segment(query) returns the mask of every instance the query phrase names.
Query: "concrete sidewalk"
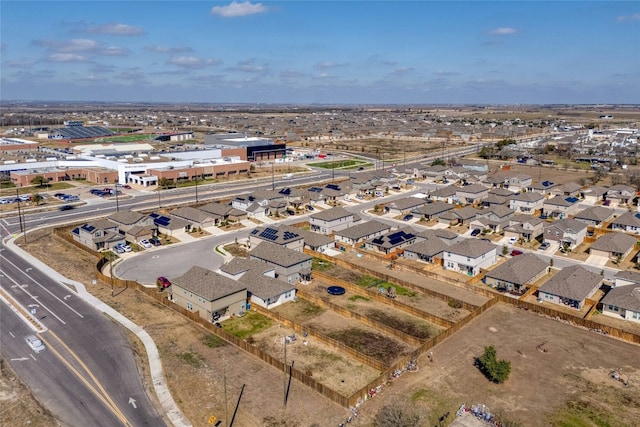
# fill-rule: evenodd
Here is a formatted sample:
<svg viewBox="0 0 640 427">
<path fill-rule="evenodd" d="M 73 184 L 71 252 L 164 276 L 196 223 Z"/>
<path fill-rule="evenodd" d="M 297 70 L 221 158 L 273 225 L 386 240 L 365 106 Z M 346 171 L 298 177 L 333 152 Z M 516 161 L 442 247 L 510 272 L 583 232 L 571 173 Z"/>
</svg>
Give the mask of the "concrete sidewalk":
<svg viewBox="0 0 640 427">
<path fill-rule="evenodd" d="M 36 268 L 60 283 L 68 285 L 76 290 L 77 295 L 99 311 L 107 315 L 136 335 L 144 345 L 148 358 L 150 373 L 156 395 L 164 411 L 172 424 L 177 427 L 187 427 L 191 425 L 173 399 L 165 380 L 158 350 L 151 336 L 142 328 L 131 321 L 111 307 L 89 293 L 81 283 L 68 279 L 16 245 L 14 237 L 4 240 L 7 248 L 32 264 Z"/>
</svg>

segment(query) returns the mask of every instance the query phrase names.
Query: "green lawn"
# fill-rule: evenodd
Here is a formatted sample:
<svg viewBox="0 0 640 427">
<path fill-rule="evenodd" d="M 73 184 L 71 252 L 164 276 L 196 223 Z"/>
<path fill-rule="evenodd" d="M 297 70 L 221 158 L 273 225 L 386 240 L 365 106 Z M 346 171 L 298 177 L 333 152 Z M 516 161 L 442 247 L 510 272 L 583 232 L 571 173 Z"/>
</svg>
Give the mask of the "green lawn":
<svg viewBox="0 0 640 427">
<path fill-rule="evenodd" d="M 132 134 L 130 135 L 124 135 L 113 137 L 98 138 L 94 141 L 101 143 L 122 142 L 134 142 L 138 141 L 145 142 L 150 140 L 149 135 L 141 134 Z"/>
<path fill-rule="evenodd" d="M 221 322 L 223 329 L 241 339 L 245 339 L 272 326 L 272 320 L 260 314 L 248 311 L 241 317 L 235 317 Z"/>
<path fill-rule="evenodd" d="M 328 169 L 352 169 L 362 167 L 367 167 L 372 166 L 371 164 L 361 160 L 356 160 L 350 159 L 348 160 L 344 160 L 330 161 L 328 160 L 324 162 L 314 163 L 309 163 L 308 166 L 321 168 Z"/>
</svg>

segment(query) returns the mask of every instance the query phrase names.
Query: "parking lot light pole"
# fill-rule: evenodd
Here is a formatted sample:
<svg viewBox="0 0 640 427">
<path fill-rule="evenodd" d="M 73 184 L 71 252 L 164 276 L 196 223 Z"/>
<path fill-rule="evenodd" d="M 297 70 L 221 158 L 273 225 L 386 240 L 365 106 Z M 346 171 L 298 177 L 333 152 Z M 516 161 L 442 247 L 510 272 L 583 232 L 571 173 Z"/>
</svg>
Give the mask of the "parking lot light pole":
<svg viewBox="0 0 640 427">
<path fill-rule="evenodd" d="M 118 193 L 118 188 L 117 183 L 118 185 L 118 181 L 117 178 L 114 182 L 114 189 L 116 200 L 116 212 L 119 212 L 119 208 Z"/>
</svg>

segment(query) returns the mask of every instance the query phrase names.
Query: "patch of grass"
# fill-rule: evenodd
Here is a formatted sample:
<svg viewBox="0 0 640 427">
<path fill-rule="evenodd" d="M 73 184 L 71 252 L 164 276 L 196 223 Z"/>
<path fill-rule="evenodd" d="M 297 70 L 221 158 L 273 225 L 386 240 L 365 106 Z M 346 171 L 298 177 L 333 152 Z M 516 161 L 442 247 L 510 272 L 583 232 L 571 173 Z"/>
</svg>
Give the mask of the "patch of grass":
<svg viewBox="0 0 640 427">
<path fill-rule="evenodd" d="M 327 334 L 329 337 L 341 342 L 359 352 L 377 359 L 387 365 L 404 352 L 405 347 L 399 342 L 380 334 L 356 328 L 345 329 L 333 331 Z"/>
<path fill-rule="evenodd" d="M 397 330 L 401 331 L 407 334 L 418 338 L 425 339 L 431 338 L 431 337 L 436 335 L 434 328 L 429 324 L 425 322 L 398 318 L 388 314 L 381 310 L 369 310 L 366 315 L 373 320 Z"/>
<path fill-rule="evenodd" d="M 312 258 L 312 270 L 319 271 L 327 271 L 333 269 L 335 265 L 332 263 L 316 257 Z"/>
<path fill-rule="evenodd" d="M 415 402 L 415 401 L 423 399 L 428 395 L 428 391 L 425 389 L 420 389 L 418 390 L 412 394 L 411 399 L 411 400 Z"/>
<path fill-rule="evenodd" d="M 236 317 L 231 319 L 225 320 L 222 324 L 223 329 L 241 339 L 245 339 L 255 334 L 271 327 L 273 323 L 272 320 L 260 314 L 253 312 L 247 312 L 241 317 Z"/>
<path fill-rule="evenodd" d="M 301 311 L 303 314 L 308 315 L 315 315 L 321 313 L 323 310 L 323 308 L 315 304 L 311 303 L 307 301 L 303 301 L 304 306 Z"/>
<path fill-rule="evenodd" d="M 205 345 L 210 348 L 214 348 L 221 347 L 226 345 L 226 342 L 214 334 L 208 334 L 203 337 L 202 342 Z"/>
<path fill-rule="evenodd" d="M 202 367 L 203 365 L 203 360 L 201 356 L 195 352 L 191 351 L 190 351 L 178 354 L 178 357 L 185 363 L 193 367 L 198 368 Z"/>
<path fill-rule="evenodd" d="M 367 165 L 372 166 L 366 162 L 358 160 L 325 160 L 327 161 L 307 164 L 309 165 L 307 166 L 328 169 L 351 169 L 361 167 L 363 167 Z"/>
<path fill-rule="evenodd" d="M 349 296 L 349 301 L 356 301 L 361 300 L 366 302 L 370 301 L 370 299 L 366 297 L 359 295 L 354 295 L 350 297 Z"/>
<path fill-rule="evenodd" d="M 386 289 L 393 287 L 396 291 L 396 295 L 400 295 L 404 296 L 413 297 L 417 295 L 416 292 L 407 289 L 399 285 L 387 282 L 381 279 L 369 276 L 362 276 L 356 281 L 356 285 L 365 288 L 370 288 L 375 287 L 379 288 L 382 287 Z"/>
<path fill-rule="evenodd" d="M 395 288 L 396 290 L 396 294 L 400 296 L 403 296 L 414 297 L 418 294 L 414 291 L 412 291 L 398 285 L 392 284 L 391 286 Z"/>
</svg>

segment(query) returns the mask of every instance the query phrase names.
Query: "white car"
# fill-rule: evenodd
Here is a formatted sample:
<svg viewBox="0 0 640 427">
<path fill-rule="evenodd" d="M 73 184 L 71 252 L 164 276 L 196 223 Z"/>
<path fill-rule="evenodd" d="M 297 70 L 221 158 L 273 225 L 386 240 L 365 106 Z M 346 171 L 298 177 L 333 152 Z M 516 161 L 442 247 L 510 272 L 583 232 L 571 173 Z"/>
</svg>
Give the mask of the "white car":
<svg viewBox="0 0 640 427">
<path fill-rule="evenodd" d="M 509 237 L 508 243 L 509 245 L 513 245 L 517 242 L 517 238 L 515 237 L 511 237 L 510 239 Z"/>
<path fill-rule="evenodd" d="M 35 353 L 39 353 L 45 350 L 46 348 L 45 344 L 36 336 L 34 335 L 29 335 L 25 337 L 25 340 L 29 346 Z"/>
<path fill-rule="evenodd" d="M 152 246 L 152 245 L 148 240 L 144 239 L 139 242 L 142 247 L 146 249 L 151 248 Z"/>
<path fill-rule="evenodd" d="M 131 252 L 132 250 L 132 249 L 129 245 L 125 245 L 121 247 L 123 248 L 125 252 Z"/>
</svg>

